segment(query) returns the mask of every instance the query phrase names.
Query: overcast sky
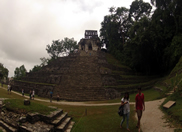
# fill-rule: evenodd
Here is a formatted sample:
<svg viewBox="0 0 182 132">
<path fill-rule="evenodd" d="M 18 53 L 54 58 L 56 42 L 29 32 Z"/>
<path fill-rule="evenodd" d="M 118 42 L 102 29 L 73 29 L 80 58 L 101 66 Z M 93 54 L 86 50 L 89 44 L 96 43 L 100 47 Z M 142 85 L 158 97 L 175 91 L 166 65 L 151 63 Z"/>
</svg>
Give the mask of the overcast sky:
<svg viewBox="0 0 182 132">
<path fill-rule="evenodd" d="M 24 65 L 27 70 L 28 71 L 34 67 L 35 65 L 39 65 L 41 63 L 40 58 L 43 57 L 49 57 L 46 51 L 46 45 L 51 44 L 53 40 L 64 39 L 64 37 L 73 38 L 78 42 L 82 38 L 84 37 L 84 30 L 97 30 L 99 34 L 100 25 L 105 15 L 109 14 L 108 9 L 113 6 L 116 7 L 125 7 L 129 8 L 133 0 L 69 0 L 0 0 L 0 61 L 9 71 L 9 77 L 13 77 L 15 68 Z M 150 0 L 142 0 L 149 3 L 150 3 Z"/>
</svg>

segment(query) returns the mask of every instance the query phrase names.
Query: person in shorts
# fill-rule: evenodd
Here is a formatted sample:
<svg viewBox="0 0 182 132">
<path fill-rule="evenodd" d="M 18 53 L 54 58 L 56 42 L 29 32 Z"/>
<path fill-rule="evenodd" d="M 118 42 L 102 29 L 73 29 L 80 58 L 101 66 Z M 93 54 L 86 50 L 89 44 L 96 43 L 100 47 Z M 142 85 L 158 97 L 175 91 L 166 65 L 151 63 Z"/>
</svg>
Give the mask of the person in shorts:
<svg viewBox="0 0 182 132">
<path fill-rule="evenodd" d="M 10 85 L 8 84 L 7 89 L 9 95 L 10 89 Z"/>
<path fill-rule="evenodd" d="M 11 93 L 12 88 L 10 84 L 9 87 L 9 91 L 11 95 Z"/>
<path fill-rule="evenodd" d="M 58 93 L 57 96 L 57 103 L 60 99 L 60 97 Z"/>
<path fill-rule="evenodd" d="M 141 88 L 138 88 L 138 92 L 135 98 L 135 108 L 137 113 L 138 121 L 137 125 L 138 129 L 139 132 L 140 132 L 140 122 L 142 115 L 143 111 L 145 110 L 144 95 L 145 94 L 141 93 Z"/>
<path fill-rule="evenodd" d="M 24 89 L 22 89 L 22 96 L 24 96 Z"/>
<path fill-rule="evenodd" d="M 35 92 L 33 89 L 32 94 L 32 98 L 34 101 Z"/>
<path fill-rule="evenodd" d="M 30 99 L 32 99 L 32 92 L 31 89 L 29 95 Z"/>
</svg>

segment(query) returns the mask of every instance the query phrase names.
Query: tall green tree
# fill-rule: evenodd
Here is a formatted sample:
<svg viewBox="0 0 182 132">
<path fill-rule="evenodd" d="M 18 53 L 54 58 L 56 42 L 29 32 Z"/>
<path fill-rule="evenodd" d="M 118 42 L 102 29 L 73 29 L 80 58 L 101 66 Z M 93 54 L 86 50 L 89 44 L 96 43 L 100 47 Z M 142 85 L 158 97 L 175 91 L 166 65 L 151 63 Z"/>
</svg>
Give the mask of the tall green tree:
<svg viewBox="0 0 182 132">
<path fill-rule="evenodd" d="M 128 29 L 131 24 L 128 22 L 128 18 L 129 10 L 127 8 L 123 7 L 119 8 L 121 7 L 116 8 L 112 7 L 108 10 L 110 11 L 110 15 L 106 15 L 104 18 L 103 22 L 101 23 L 100 36 L 104 41 L 103 41 L 106 45 L 106 46 L 110 53 L 114 54 L 119 57 L 120 52 L 123 48 L 123 44 L 125 43 L 127 37 L 127 33 Z"/>
<path fill-rule="evenodd" d="M 23 65 L 18 68 L 17 66 L 14 72 L 14 79 L 19 80 L 20 80 L 25 76 L 27 71 L 24 65 Z"/>
<path fill-rule="evenodd" d="M 64 46 L 64 45 L 63 41 L 57 40 L 53 41 L 55 40 L 53 40 L 51 45 L 48 44 L 46 48 L 47 52 L 50 56 L 52 59 L 56 59 L 61 56 L 60 55 L 60 54 L 65 51 Z"/>
<path fill-rule="evenodd" d="M 33 69 L 28 72 L 35 72 L 41 70 L 42 67 L 40 65 L 36 65 L 32 68 Z"/>
<path fill-rule="evenodd" d="M 137 22 L 137 21 L 146 16 L 148 17 L 150 16 L 152 7 L 149 3 L 143 2 L 143 0 L 135 0 L 135 2 L 134 0 L 130 6 L 130 9 L 129 18 L 132 19 L 132 20 Z"/>
<path fill-rule="evenodd" d="M 1 62 L 0 64 L 0 80 L 4 78 L 8 79 L 6 78 L 8 78 L 9 71 L 6 67 L 5 68 Z"/>
<path fill-rule="evenodd" d="M 41 67 L 47 65 L 50 60 L 51 59 L 43 57 L 39 59 L 41 60 L 41 63 L 40 65 Z"/>
<path fill-rule="evenodd" d="M 70 39 L 66 37 L 65 39 L 64 37 L 64 39 L 60 41 L 61 40 L 55 40 L 55 41 L 53 40 L 51 45 L 48 44 L 46 47 L 47 53 L 50 55 L 51 59 L 56 59 L 61 56 L 65 53 L 69 52 L 67 53 L 69 53 L 75 50 L 76 49 L 78 49 L 78 46 L 76 41 L 72 38 Z"/>
<path fill-rule="evenodd" d="M 178 52 L 179 43 L 182 43 L 181 39 L 180 38 L 182 31 L 182 7 L 182 1 L 178 0 L 151 0 L 151 2 L 155 7 L 156 5 L 156 9 L 152 17 L 152 23 L 154 26 L 155 27 L 158 27 L 158 29 L 156 28 L 156 32 L 155 33 L 157 36 L 157 42 L 160 48 L 160 50 L 162 54 L 162 62 L 163 62 L 162 66 L 165 71 L 171 70 L 175 65 L 178 60 L 179 60 L 181 55 L 182 55 L 180 52 Z"/>
<path fill-rule="evenodd" d="M 69 39 L 69 38 L 66 37 L 66 39 L 65 37 L 63 41 L 65 50 L 70 53 L 71 52 L 72 52 L 76 49 L 78 49 L 77 41 L 74 40 L 74 38 Z"/>
</svg>

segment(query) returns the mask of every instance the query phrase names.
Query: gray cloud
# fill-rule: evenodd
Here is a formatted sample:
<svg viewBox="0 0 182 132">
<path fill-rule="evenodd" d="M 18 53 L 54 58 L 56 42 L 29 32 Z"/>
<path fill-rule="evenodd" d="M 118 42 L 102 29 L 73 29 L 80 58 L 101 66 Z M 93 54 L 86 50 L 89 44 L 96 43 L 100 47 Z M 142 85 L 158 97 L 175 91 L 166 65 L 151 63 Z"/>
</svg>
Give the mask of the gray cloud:
<svg viewBox="0 0 182 132">
<path fill-rule="evenodd" d="M 124 0 L 115 0 L 111 1 L 101 0 L 91 0 L 93 1 L 85 0 L 53 0 L 49 1 L 41 0 L 1 0 L 0 3 L 0 63 L 3 63 L 5 67 L 9 68 L 9 76 L 13 76 L 15 68 L 20 66 L 24 64 L 27 70 L 32 69 L 34 65 L 37 65 L 41 63 L 40 60 L 41 57 L 48 57 L 46 50 L 46 45 L 52 43 L 52 40 L 60 39 L 61 41 L 65 37 L 71 38 L 73 37 L 77 42 L 84 37 L 84 30 L 88 29 L 100 30 L 100 24 L 103 19 L 104 15 L 107 15 L 109 7 L 119 5 L 123 6 Z M 129 0 L 127 1 L 133 1 Z"/>
</svg>

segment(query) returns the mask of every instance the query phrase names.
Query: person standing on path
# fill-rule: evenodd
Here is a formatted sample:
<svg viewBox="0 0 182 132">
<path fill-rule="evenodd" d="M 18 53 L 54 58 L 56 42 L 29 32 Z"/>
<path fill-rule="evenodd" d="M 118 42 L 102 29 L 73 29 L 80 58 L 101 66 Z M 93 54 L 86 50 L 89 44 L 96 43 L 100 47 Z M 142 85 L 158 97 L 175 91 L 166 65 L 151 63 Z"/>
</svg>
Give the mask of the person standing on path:
<svg viewBox="0 0 182 132">
<path fill-rule="evenodd" d="M 54 92 L 50 91 L 50 102 L 52 102 L 52 97 L 53 93 Z"/>
<path fill-rule="evenodd" d="M 10 85 L 8 83 L 7 89 L 9 95 L 10 92 Z"/>
<path fill-rule="evenodd" d="M 137 125 L 138 129 L 139 132 L 140 132 L 140 121 L 142 116 L 142 112 L 145 110 L 144 95 L 145 94 L 141 93 L 141 88 L 138 88 L 138 93 L 135 98 L 135 108 L 137 113 L 138 121 Z"/>
<path fill-rule="evenodd" d="M 34 101 L 35 92 L 33 89 L 32 94 L 32 98 Z"/>
<path fill-rule="evenodd" d="M 12 88 L 10 84 L 9 85 L 9 89 L 11 95 L 11 92 Z"/>
<path fill-rule="evenodd" d="M 29 95 L 31 100 L 32 97 L 32 91 L 30 89 L 30 91 Z"/>
<path fill-rule="evenodd" d="M 3 82 L 4 84 L 3 80 L 1 83 L 1 87 L 3 87 Z"/>
<path fill-rule="evenodd" d="M 58 93 L 57 96 L 57 103 L 60 99 L 60 97 Z"/>
<path fill-rule="evenodd" d="M 22 89 L 22 96 L 24 96 L 24 89 Z"/>
<path fill-rule="evenodd" d="M 121 100 L 121 105 L 124 105 L 124 110 L 123 108 L 124 112 L 123 110 L 124 113 L 123 118 L 120 124 L 120 128 L 122 128 L 122 125 L 125 120 L 126 117 L 127 119 L 127 124 L 126 122 L 127 126 L 127 130 L 130 131 L 129 128 L 129 123 L 130 109 L 129 98 L 129 94 L 127 91 L 124 96 Z"/>
</svg>

